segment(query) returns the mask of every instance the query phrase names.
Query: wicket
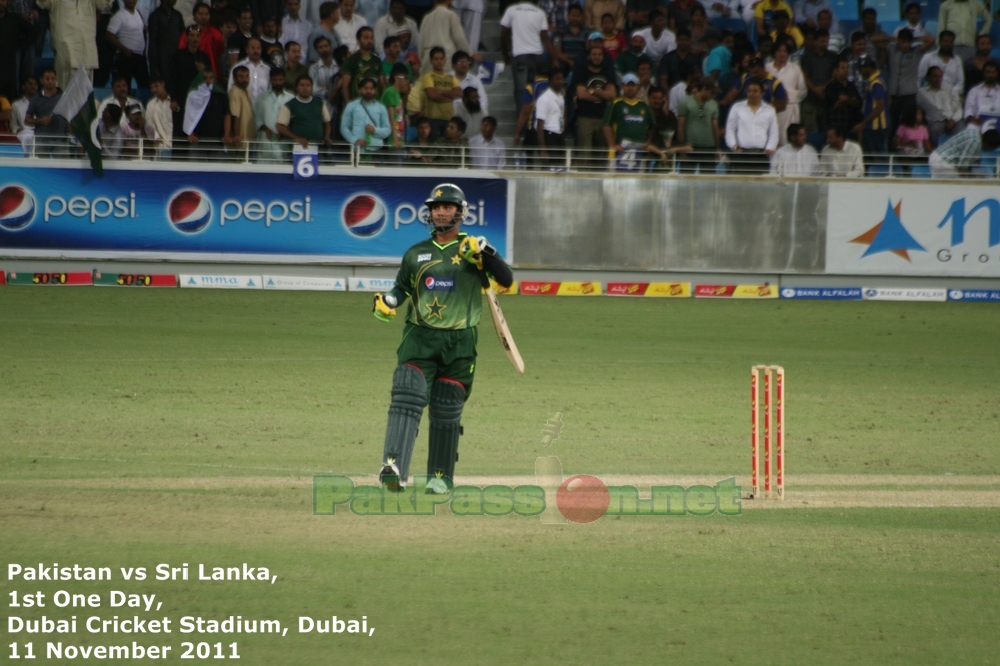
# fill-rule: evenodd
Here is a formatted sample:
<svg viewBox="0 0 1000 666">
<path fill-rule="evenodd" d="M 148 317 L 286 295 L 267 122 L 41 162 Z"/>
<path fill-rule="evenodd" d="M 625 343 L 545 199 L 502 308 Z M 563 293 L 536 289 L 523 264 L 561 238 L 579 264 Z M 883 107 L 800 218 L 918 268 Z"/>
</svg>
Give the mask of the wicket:
<svg viewBox="0 0 1000 666">
<path fill-rule="evenodd" d="M 761 469 L 760 462 L 759 429 L 760 422 L 758 415 L 760 392 L 757 378 L 762 377 L 764 397 L 763 423 L 764 437 L 764 492 L 767 499 L 772 499 L 771 476 L 772 471 L 771 452 L 771 436 L 774 432 L 775 454 L 777 468 L 775 482 L 777 498 L 784 500 L 784 367 L 769 365 L 753 365 L 751 373 L 751 434 L 752 456 L 752 492 L 749 499 L 760 499 L 760 489 L 759 476 Z M 776 395 L 772 395 L 772 371 L 775 375 L 775 383 Z M 774 414 L 771 409 L 772 397 L 774 404 Z M 775 415 L 777 420 L 776 429 L 774 421 Z"/>
</svg>

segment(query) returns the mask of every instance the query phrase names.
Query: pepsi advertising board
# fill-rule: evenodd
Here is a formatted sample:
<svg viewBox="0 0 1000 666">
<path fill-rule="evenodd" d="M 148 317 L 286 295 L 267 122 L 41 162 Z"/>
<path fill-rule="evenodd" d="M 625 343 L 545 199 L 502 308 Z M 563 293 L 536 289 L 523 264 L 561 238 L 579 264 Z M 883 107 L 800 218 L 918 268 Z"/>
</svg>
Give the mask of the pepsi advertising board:
<svg viewBox="0 0 1000 666">
<path fill-rule="evenodd" d="M 504 179 L 485 176 L 461 177 L 454 171 L 436 171 L 437 176 L 397 170 L 354 170 L 348 175 L 330 175 L 329 170 L 312 180 L 295 180 L 289 171 L 246 170 L 240 165 L 212 165 L 212 173 L 138 164 L 106 165 L 104 179 L 97 179 L 89 168 L 0 166 L 0 255 L 40 257 L 189 259 L 243 261 L 397 263 L 407 248 L 429 236 L 421 220 L 426 209 L 423 204 L 434 186 L 446 181 L 458 185 L 465 193 L 471 209 L 462 226 L 467 233 L 485 236 L 509 261 L 513 184 Z"/>
</svg>

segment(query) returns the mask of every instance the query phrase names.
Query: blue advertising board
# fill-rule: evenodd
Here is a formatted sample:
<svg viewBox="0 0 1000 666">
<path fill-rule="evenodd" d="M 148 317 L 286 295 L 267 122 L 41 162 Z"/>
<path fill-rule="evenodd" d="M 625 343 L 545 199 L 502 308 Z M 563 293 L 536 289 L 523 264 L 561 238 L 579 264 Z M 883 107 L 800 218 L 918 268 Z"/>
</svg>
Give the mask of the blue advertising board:
<svg viewBox="0 0 1000 666">
<path fill-rule="evenodd" d="M 325 172 L 311 180 L 295 180 L 289 169 L 277 172 L 236 165 L 211 165 L 210 172 L 136 164 L 106 165 L 105 178 L 97 179 L 89 168 L 0 165 L 0 255 L 43 257 L 196 259 L 220 261 L 260 260 L 286 262 L 398 262 L 407 248 L 429 236 L 421 221 L 423 204 L 435 185 L 449 181 L 464 189 L 471 209 L 462 229 L 473 235 L 484 235 L 507 259 L 512 228 L 508 219 L 512 184 L 503 178 L 461 177 L 455 171 L 417 174 L 407 170 L 353 170 L 340 176 Z"/>
</svg>

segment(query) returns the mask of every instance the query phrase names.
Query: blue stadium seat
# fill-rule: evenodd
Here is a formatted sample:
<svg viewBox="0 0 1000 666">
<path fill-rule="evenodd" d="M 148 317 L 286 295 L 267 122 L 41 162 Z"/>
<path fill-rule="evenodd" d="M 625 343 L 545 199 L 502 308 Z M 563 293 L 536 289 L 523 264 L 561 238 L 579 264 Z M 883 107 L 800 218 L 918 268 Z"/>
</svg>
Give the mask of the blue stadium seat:
<svg viewBox="0 0 1000 666">
<path fill-rule="evenodd" d="M 847 41 L 849 47 L 851 34 L 861 28 L 861 19 L 841 19 L 840 22 L 841 31 Z"/>
<path fill-rule="evenodd" d="M 857 0 L 830 0 L 833 10 L 839 21 L 851 20 L 855 20 L 859 19 L 858 4 Z"/>
<path fill-rule="evenodd" d="M 892 0 L 864 0 L 864 4 L 865 8 L 874 8 L 877 12 L 880 23 L 884 23 L 887 20 L 896 20 L 900 18 L 900 4 Z M 883 29 L 891 35 L 891 31 L 883 25 Z"/>
<path fill-rule="evenodd" d="M 930 178 L 931 174 L 929 166 L 925 165 L 914 165 L 911 170 L 911 178 Z"/>
<path fill-rule="evenodd" d="M 731 30 L 734 34 L 747 31 L 747 26 L 742 18 L 727 18 L 719 17 L 711 21 L 712 26 L 719 30 Z"/>
<path fill-rule="evenodd" d="M 890 174 L 889 164 L 875 164 L 869 166 L 867 169 L 867 175 L 870 177 L 899 177 L 904 173 L 900 165 L 894 165 Z"/>
<path fill-rule="evenodd" d="M 807 135 L 807 143 L 816 149 L 817 152 L 821 151 L 825 144 L 826 138 L 826 134 L 818 132 Z"/>
<path fill-rule="evenodd" d="M 906 20 L 881 20 L 881 11 L 880 14 L 879 24 L 884 32 L 891 36 L 893 35 L 897 28 L 901 27 L 906 24 Z"/>
<path fill-rule="evenodd" d="M 24 157 L 24 153 L 20 143 L 16 144 L 0 144 L 0 158 L 13 158 Z"/>
</svg>

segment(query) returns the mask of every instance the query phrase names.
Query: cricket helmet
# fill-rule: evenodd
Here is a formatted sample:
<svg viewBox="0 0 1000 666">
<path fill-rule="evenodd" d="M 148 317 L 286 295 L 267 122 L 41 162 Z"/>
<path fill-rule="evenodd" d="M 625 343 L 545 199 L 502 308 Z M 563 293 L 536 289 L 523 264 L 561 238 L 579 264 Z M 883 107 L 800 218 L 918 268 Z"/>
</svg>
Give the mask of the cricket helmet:
<svg viewBox="0 0 1000 666">
<path fill-rule="evenodd" d="M 469 215 L 469 206 L 463 191 L 456 185 L 449 183 L 443 183 L 434 187 L 425 203 L 428 209 L 423 221 L 426 225 L 433 225 L 431 210 L 436 204 L 449 203 L 457 206 L 457 211 L 452 224 L 439 227 L 432 227 L 431 234 L 448 232 L 463 221 Z"/>
</svg>

